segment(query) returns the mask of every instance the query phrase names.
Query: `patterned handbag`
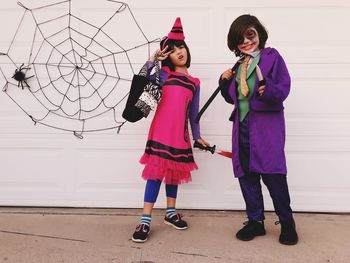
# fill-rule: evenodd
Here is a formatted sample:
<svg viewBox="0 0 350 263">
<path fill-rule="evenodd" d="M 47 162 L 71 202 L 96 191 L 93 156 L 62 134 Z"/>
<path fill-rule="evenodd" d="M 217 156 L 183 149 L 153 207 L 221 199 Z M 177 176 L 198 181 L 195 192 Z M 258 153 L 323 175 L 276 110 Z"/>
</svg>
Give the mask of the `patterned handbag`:
<svg viewBox="0 0 350 263">
<path fill-rule="evenodd" d="M 155 64 L 155 81 L 148 80 L 147 66 L 145 65 L 141 70 L 138 75 L 134 75 L 125 108 L 122 115 L 126 120 L 130 122 L 134 122 L 138 121 L 144 117 L 146 118 L 149 114 L 152 109 L 153 111 L 160 100 L 161 96 L 160 73 L 159 63 L 156 59 Z"/>
</svg>

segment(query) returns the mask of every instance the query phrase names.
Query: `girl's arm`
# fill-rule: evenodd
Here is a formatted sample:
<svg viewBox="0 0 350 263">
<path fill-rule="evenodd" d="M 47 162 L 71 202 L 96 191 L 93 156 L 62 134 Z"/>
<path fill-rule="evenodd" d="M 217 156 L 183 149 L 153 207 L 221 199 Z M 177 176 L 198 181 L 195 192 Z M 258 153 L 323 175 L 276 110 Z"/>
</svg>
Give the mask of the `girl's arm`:
<svg viewBox="0 0 350 263">
<path fill-rule="evenodd" d="M 153 68 L 154 68 L 156 60 L 161 61 L 162 61 L 167 58 L 172 51 L 167 52 L 168 48 L 168 46 L 166 46 L 163 50 L 157 49 L 154 53 L 149 59 L 146 63 L 141 69 L 139 75 L 144 76 L 150 80 L 154 82 L 156 78 L 155 74 L 151 74 Z M 168 75 L 169 71 L 168 69 L 162 68 L 159 73 L 160 81 L 161 86 L 165 81 Z"/>
<path fill-rule="evenodd" d="M 197 114 L 198 116 L 199 108 L 200 89 L 199 85 L 196 89 L 192 102 L 190 108 L 190 117 L 189 115 L 190 122 L 193 138 L 195 140 L 197 140 L 201 138 L 200 131 L 200 127 L 199 123 L 196 123 L 195 121 Z"/>
<path fill-rule="evenodd" d="M 149 60 L 149 61 L 146 62 L 142 68 L 141 68 L 139 73 L 138 74 L 138 75 L 143 76 L 149 78 L 151 72 L 155 64 L 154 62 Z"/>
<path fill-rule="evenodd" d="M 265 88 L 262 94 L 257 96 L 259 100 L 264 101 L 270 103 L 282 103 L 287 97 L 290 91 L 291 81 L 289 73 L 285 63 L 282 57 L 278 54 L 274 63 L 271 73 L 265 76 Z"/>
<path fill-rule="evenodd" d="M 155 74 L 150 75 L 152 70 L 155 66 L 155 62 L 156 60 L 161 61 L 165 60 L 169 55 L 172 51 L 167 52 L 168 48 L 168 46 L 167 46 L 162 50 L 156 50 L 143 67 L 138 75 L 142 75 L 146 77 L 151 81 L 155 81 L 156 77 Z M 162 85 L 165 81 L 167 77 L 169 72 L 168 68 L 164 67 L 160 70 L 160 84 Z"/>
<path fill-rule="evenodd" d="M 151 81 L 155 81 L 156 77 L 155 73 L 151 74 L 152 70 L 155 66 L 155 62 L 151 60 L 150 60 L 148 61 L 147 61 L 140 71 L 139 75 L 145 76 L 146 77 Z M 160 84 L 162 85 L 165 81 L 167 77 L 169 71 L 161 69 L 160 72 Z"/>
<path fill-rule="evenodd" d="M 196 91 L 191 104 L 190 111 L 190 122 L 193 138 L 194 140 L 198 142 L 205 147 L 208 146 L 210 147 L 210 144 L 208 142 L 201 138 L 200 131 L 200 127 L 199 123 L 196 123 L 195 121 L 197 114 L 198 116 L 199 108 L 200 89 L 199 85 L 196 89 Z"/>
</svg>

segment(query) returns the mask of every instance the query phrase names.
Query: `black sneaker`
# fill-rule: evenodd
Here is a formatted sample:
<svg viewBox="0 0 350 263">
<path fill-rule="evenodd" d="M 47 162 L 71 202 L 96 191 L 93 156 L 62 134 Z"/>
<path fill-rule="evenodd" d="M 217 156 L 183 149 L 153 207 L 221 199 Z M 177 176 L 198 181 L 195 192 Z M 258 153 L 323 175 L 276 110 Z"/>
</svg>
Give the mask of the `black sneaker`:
<svg viewBox="0 0 350 263">
<path fill-rule="evenodd" d="M 237 240 L 238 239 L 244 241 L 248 241 L 252 240 L 255 236 L 262 236 L 266 234 L 263 221 L 260 222 L 256 221 L 250 220 L 244 223 L 245 226 L 240 230 L 236 233 Z"/>
<path fill-rule="evenodd" d="M 188 225 L 186 221 L 182 220 L 182 215 L 178 214 L 176 214 L 170 218 L 166 217 L 164 219 L 164 223 L 168 225 L 170 225 L 179 230 L 184 230 L 188 228 Z"/>
<path fill-rule="evenodd" d="M 280 221 L 275 222 L 275 225 L 280 224 L 281 224 L 281 233 L 279 237 L 279 241 L 281 244 L 288 245 L 293 245 L 297 244 L 298 240 L 298 236 L 296 231 L 295 224 L 294 220 L 293 220 L 289 222 L 278 222 Z"/>
<path fill-rule="evenodd" d="M 142 243 L 147 241 L 147 238 L 150 232 L 150 226 L 149 226 L 145 224 L 139 224 L 136 228 L 135 232 L 134 232 L 132 237 L 132 241 L 139 243 Z"/>
</svg>

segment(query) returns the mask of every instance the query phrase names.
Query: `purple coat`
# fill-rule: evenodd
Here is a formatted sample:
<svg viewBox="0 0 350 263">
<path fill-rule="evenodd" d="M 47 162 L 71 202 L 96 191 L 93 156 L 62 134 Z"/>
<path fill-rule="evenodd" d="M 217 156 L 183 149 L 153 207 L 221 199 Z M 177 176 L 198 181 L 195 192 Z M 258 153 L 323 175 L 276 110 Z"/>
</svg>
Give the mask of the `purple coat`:
<svg viewBox="0 0 350 263">
<path fill-rule="evenodd" d="M 256 78 L 253 94 L 249 101 L 250 109 L 250 154 L 249 171 L 263 174 L 287 174 L 286 162 L 284 150 L 285 142 L 285 126 L 283 101 L 287 98 L 290 90 L 291 80 L 285 62 L 276 49 L 272 48 L 265 48 L 261 51 L 260 60 L 258 64 L 266 81 L 266 89 L 261 97 L 257 93 L 259 80 Z M 235 177 L 240 177 L 244 175 L 240 162 L 239 155 L 239 122 L 238 107 L 235 107 L 230 118 L 233 122 L 232 139 L 232 157 L 233 169 Z M 230 82 L 223 88 L 222 93 L 226 101 L 237 106 L 237 88 L 236 77 L 235 73 Z"/>
</svg>

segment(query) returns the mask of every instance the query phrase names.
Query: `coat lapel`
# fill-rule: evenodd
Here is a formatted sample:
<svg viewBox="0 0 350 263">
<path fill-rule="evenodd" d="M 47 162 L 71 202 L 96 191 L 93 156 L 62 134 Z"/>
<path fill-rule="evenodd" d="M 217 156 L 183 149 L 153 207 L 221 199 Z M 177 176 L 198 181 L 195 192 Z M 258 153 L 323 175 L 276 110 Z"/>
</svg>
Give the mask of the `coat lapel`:
<svg viewBox="0 0 350 263">
<path fill-rule="evenodd" d="M 254 58 L 253 59 L 251 64 L 248 69 L 247 74 L 247 78 L 248 80 L 250 76 L 255 69 L 260 59 L 260 55 L 259 55 Z"/>
<path fill-rule="evenodd" d="M 260 56 L 260 62 L 258 63 L 261 70 L 263 76 L 266 77 L 269 72 L 271 69 L 272 68 L 275 57 L 272 53 L 272 49 L 270 48 L 264 48 L 261 53 Z"/>
</svg>

